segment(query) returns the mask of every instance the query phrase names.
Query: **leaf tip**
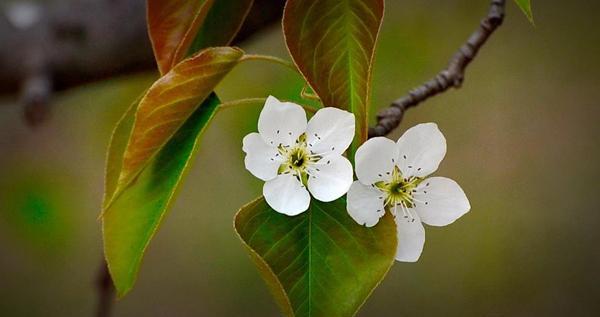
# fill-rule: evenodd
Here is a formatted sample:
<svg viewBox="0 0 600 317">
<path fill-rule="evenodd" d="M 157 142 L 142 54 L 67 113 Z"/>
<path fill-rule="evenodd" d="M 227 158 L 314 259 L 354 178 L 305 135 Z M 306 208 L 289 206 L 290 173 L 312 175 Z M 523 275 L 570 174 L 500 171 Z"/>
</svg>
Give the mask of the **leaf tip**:
<svg viewBox="0 0 600 317">
<path fill-rule="evenodd" d="M 514 0 L 517 5 L 521 10 L 529 21 L 535 28 L 535 23 L 531 7 L 531 1 L 529 0 Z"/>
</svg>

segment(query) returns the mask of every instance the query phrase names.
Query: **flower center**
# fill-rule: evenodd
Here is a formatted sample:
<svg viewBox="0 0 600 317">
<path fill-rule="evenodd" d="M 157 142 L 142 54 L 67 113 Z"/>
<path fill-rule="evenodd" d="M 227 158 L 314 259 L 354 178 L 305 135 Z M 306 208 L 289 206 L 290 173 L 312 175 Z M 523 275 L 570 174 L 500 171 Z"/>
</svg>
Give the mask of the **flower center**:
<svg viewBox="0 0 600 317">
<path fill-rule="evenodd" d="M 423 179 L 418 177 L 403 178 L 401 172 L 397 166 L 393 169 L 391 181 L 387 182 L 382 181 L 375 184 L 375 186 L 385 193 L 385 207 L 392 208 L 399 205 L 405 208 L 412 208 L 414 205 L 414 201 L 413 194 L 416 190 L 416 188 Z"/>
<path fill-rule="evenodd" d="M 288 174 L 290 173 L 294 175 L 305 185 L 307 185 L 308 178 L 310 175 L 310 166 L 322 158 L 309 150 L 306 140 L 306 135 L 302 134 L 293 146 L 283 146 L 281 145 L 278 147 L 279 153 L 284 159 L 283 163 L 280 165 L 278 173 L 281 174 Z"/>
<path fill-rule="evenodd" d="M 308 160 L 308 156 L 302 148 L 295 148 L 290 156 L 290 165 L 294 168 L 299 169 L 303 168 L 305 164 Z"/>
</svg>

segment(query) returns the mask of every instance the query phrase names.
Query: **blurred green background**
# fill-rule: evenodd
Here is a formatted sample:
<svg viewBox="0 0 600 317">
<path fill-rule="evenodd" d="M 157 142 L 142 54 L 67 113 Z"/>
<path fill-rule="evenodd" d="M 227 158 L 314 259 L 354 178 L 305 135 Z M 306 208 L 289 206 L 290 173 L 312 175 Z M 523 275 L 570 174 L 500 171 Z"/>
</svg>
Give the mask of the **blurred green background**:
<svg viewBox="0 0 600 317">
<path fill-rule="evenodd" d="M 570 1 L 533 1 L 536 27 L 531 26 L 513 3 L 508 3 L 507 19 L 469 69 L 464 87 L 431 99 L 409 112 L 392 139 L 416 123 L 436 121 L 448 140 L 448 153 L 437 174 L 457 179 L 471 200 L 472 211 L 447 228 L 428 227 L 424 252 L 418 263 L 397 263 L 357 316 L 596 316 L 600 311 L 600 139 L 600 32 L 596 22 L 600 4 L 596 1 Z M 51 120 L 35 131 L 24 126 L 16 100 L 0 99 L 0 316 L 92 316 L 96 302 L 95 280 L 101 259 L 101 232 L 97 218 L 102 196 L 104 156 L 111 129 L 130 102 L 155 78 L 151 73 L 92 84 L 58 95 Z M 206 133 L 196 161 L 171 212 L 149 248 L 134 291 L 115 305 L 114 316 L 278 316 L 278 310 L 232 229 L 232 218 L 237 209 L 260 194 L 262 183 L 244 169 L 241 138 L 255 129 L 259 109 L 249 107 L 221 111 Z M 379 109 L 439 71 L 484 15 L 489 1 L 456 0 L 448 1 L 389 0 L 375 66 L 373 102 Z M 276 65 L 249 62 L 236 69 L 217 90 L 223 100 L 272 95 L 297 100 L 302 81 L 291 72 Z M 287 57 L 280 30 L 277 26 L 244 45 L 246 51 Z"/>
</svg>

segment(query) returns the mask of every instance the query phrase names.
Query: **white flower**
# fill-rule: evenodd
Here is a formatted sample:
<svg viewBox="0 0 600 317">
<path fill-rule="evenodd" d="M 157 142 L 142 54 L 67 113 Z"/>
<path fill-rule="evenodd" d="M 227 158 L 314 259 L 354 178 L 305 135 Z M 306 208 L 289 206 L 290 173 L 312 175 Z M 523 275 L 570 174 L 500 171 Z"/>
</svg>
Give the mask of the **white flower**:
<svg viewBox="0 0 600 317">
<path fill-rule="evenodd" d="M 446 140 L 434 122 L 418 125 L 407 130 L 397 143 L 384 137 L 373 138 L 364 143 L 356 152 L 355 161 L 358 180 L 353 183 L 348 193 L 347 206 L 348 213 L 357 223 L 370 227 L 376 225 L 386 209 L 394 215 L 397 227 L 398 246 L 395 260 L 407 262 L 416 262 L 420 256 L 425 240 L 424 228 L 421 222 L 434 226 L 444 226 L 450 224 L 470 210 L 470 204 L 464 192 L 455 181 L 442 177 L 424 178 L 436 171 L 446 152 Z"/>
<path fill-rule="evenodd" d="M 274 97 L 269 96 L 260 115 L 258 123 L 258 133 L 250 133 L 243 140 L 243 150 L 246 154 L 245 167 L 255 176 L 266 182 L 263 187 L 263 195 L 267 203 L 276 211 L 291 216 L 298 215 L 308 209 L 310 202 L 309 192 L 318 200 L 326 202 L 336 200 L 347 192 L 353 181 L 353 171 L 351 163 L 342 155 L 352 142 L 355 130 L 354 114 L 335 108 L 324 108 L 318 111 L 308 123 L 304 109 L 299 105 L 288 102 L 281 102 Z"/>
</svg>

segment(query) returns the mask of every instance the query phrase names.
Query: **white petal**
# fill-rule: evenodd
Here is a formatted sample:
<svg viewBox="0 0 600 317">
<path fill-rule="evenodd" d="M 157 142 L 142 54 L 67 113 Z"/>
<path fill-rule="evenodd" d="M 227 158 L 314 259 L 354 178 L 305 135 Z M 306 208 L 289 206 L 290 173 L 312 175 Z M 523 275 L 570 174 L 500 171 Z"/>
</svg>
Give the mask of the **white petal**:
<svg viewBox="0 0 600 317">
<path fill-rule="evenodd" d="M 404 218 L 400 212 L 395 218 L 397 227 L 397 236 L 398 242 L 395 260 L 403 262 L 416 262 L 419 258 L 422 252 L 425 240 L 425 233 L 424 228 L 420 220 L 412 208 L 410 214 L 416 218 Z"/>
<path fill-rule="evenodd" d="M 358 224 L 370 227 L 376 225 L 381 217 L 385 214 L 383 193 L 377 189 L 371 186 L 365 185 L 358 181 L 355 181 L 350 188 L 347 195 L 347 210 L 349 214 Z"/>
<path fill-rule="evenodd" d="M 408 177 L 412 176 L 423 177 L 428 175 L 436 171 L 446 152 L 446 142 L 445 138 L 435 123 L 427 123 L 423 124 L 419 124 L 407 130 L 400 138 L 397 143 L 399 150 L 398 166 L 402 172 L 403 176 Z"/>
<path fill-rule="evenodd" d="M 307 210 L 310 203 L 310 196 L 307 190 L 296 177 L 290 174 L 281 174 L 274 179 L 266 182 L 263 187 L 263 195 L 267 203 L 277 212 L 291 216 L 297 215 Z"/>
<path fill-rule="evenodd" d="M 243 149 L 247 154 L 244 160 L 245 166 L 255 177 L 265 181 L 273 179 L 277 176 L 278 169 L 283 160 L 279 154 L 277 148 L 266 144 L 258 133 L 249 133 L 243 140 Z"/>
<path fill-rule="evenodd" d="M 355 119 L 354 114 L 343 110 L 331 107 L 327 107 L 318 111 L 310 120 L 307 127 L 307 142 L 310 148 L 313 153 L 320 154 L 327 154 L 329 153 L 341 155 L 350 145 L 354 137 L 355 131 Z"/>
<path fill-rule="evenodd" d="M 338 199 L 346 193 L 350 187 L 353 181 L 353 169 L 351 164 L 348 159 L 340 155 L 336 156 L 324 158 L 310 167 L 310 176 L 308 180 L 308 188 L 313 197 L 324 202 L 329 202 Z"/>
<path fill-rule="evenodd" d="M 417 192 L 413 194 L 414 198 L 422 202 L 416 202 L 416 210 L 424 223 L 434 226 L 444 226 L 450 224 L 470 210 L 470 204 L 464 192 L 456 182 L 448 178 L 442 177 L 433 177 L 423 180 L 417 188 Z"/>
<path fill-rule="evenodd" d="M 279 144 L 288 145 L 294 144 L 298 137 L 305 132 L 307 124 L 306 114 L 303 108 L 295 103 L 285 102 L 281 102 L 272 96 L 268 96 L 265 105 L 260 114 L 258 124 L 258 130 L 261 136 L 268 145 L 278 146 Z"/>
<path fill-rule="evenodd" d="M 396 143 L 389 139 L 382 137 L 377 137 L 368 140 L 362 145 L 358 149 L 355 156 L 355 170 L 358 178 L 364 185 L 370 185 L 380 181 L 386 181 L 390 179 L 396 161 L 398 157 L 398 149 Z"/>
</svg>

